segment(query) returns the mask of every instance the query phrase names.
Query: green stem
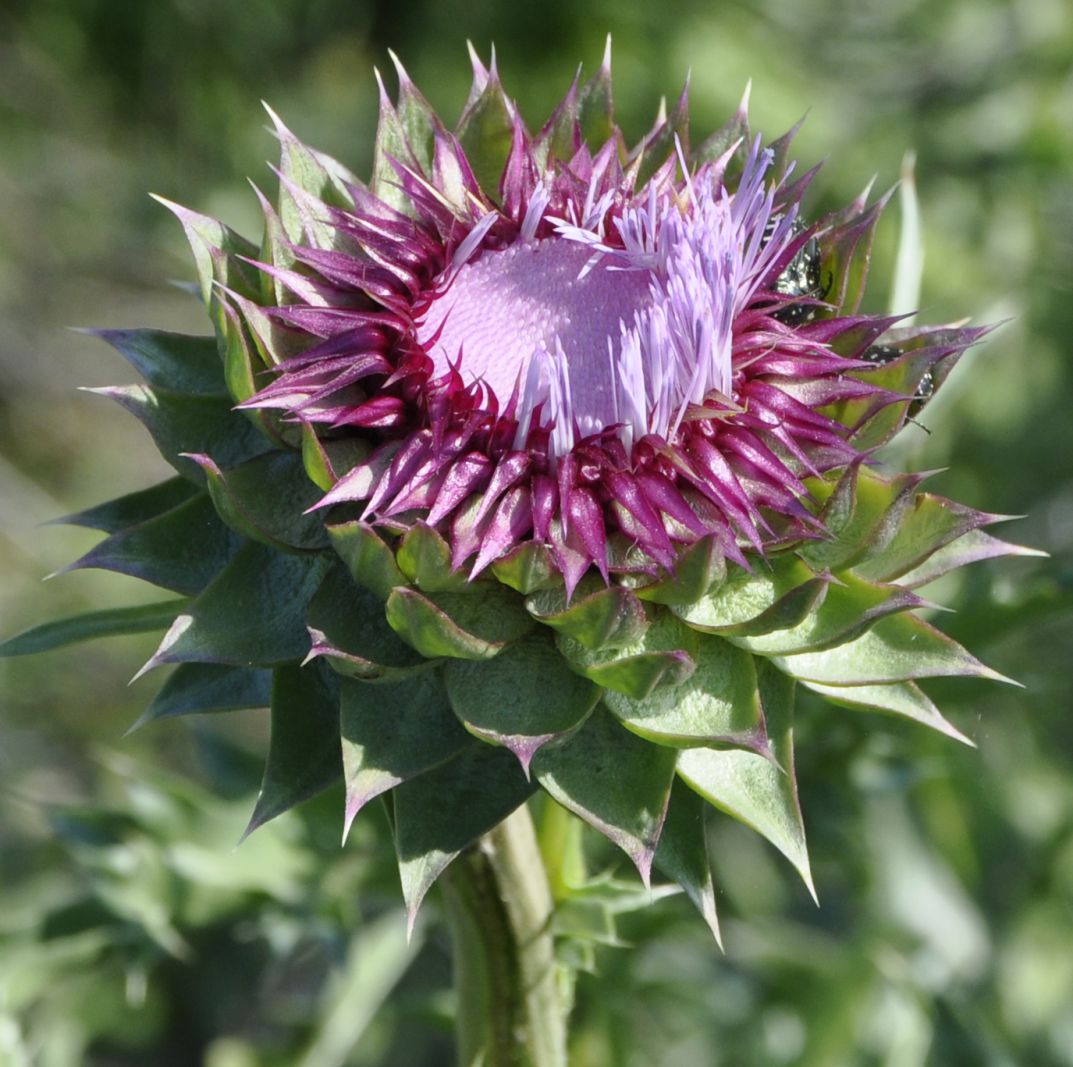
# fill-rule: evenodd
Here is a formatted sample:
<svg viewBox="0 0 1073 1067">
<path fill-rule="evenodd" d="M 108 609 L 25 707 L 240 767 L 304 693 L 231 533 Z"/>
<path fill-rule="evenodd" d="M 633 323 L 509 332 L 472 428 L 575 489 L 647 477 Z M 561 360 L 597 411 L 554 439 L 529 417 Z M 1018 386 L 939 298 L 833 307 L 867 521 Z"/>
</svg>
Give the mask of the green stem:
<svg viewBox="0 0 1073 1067">
<path fill-rule="evenodd" d="M 585 862 L 582 850 L 582 821 L 545 795 L 537 799 L 544 802 L 538 813 L 538 839 L 553 899 L 557 902 L 568 898 L 573 890 L 585 882 Z"/>
<path fill-rule="evenodd" d="M 553 903 L 529 811 L 524 805 L 450 865 L 441 880 L 453 945 L 458 1003 L 456 1027 L 460 1067 L 566 1067 L 566 1003 L 559 984 L 551 930 Z"/>
</svg>

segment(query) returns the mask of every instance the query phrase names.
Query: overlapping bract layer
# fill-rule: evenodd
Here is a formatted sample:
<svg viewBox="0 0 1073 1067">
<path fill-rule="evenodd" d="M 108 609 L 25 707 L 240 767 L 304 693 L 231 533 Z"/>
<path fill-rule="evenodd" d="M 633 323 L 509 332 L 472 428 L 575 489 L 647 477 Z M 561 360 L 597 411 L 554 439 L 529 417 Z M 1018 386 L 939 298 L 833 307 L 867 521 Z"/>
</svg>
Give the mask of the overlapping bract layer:
<svg viewBox="0 0 1073 1067">
<path fill-rule="evenodd" d="M 104 333 L 147 379 L 145 385 L 103 390 L 142 420 L 178 477 L 68 519 L 109 535 L 77 564 L 124 571 L 179 593 L 183 599 L 54 623 L 0 645 L 10 655 L 106 633 L 166 630 L 150 666 L 177 665 L 143 719 L 269 705 L 273 738 L 252 828 L 343 777 L 347 825 L 371 799 L 388 796 L 405 897 L 412 911 L 451 859 L 540 788 L 622 848 L 647 882 L 654 865 L 684 888 L 717 930 L 702 814 L 713 805 L 765 835 L 810 879 L 794 775 L 793 692 L 798 681 L 838 705 L 905 716 L 960 738 L 915 683 L 935 675 L 997 676 L 915 614 L 918 587 L 965 562 L 1021 551 L 982 532 L 993 517 L 920 491 L 921 476 L 880 477 L 863 458 L 897 431 L 925 381 L 934 389 L 979 330 L 897 328 L 892 321 L 854 313 L 877 207 L 861 202 L 809 229 L 793 213 L 809 176 L 790 184 L 784 137 L 767 155 L 746 135 L 744 113 L 690 156 L 683 101 L 631 154 L 612 123 L 608 67 L 569 94 L 538 136 L 529 136 L 493 72 L 477 66 L 474 89 L 456 133 L 447 133 L 401 70 L 399 104 L 384 101 L 370 188 L 278 127 L 283 152 L 279 204 L 265 204 L 266 238 L 256 247 L 208 218 L 174 207 L 191 238 L 216 340 L 134 330 Z M 537 259 L 547 251 L 574 270 L 623 271 L 628 321 L 600 352 L 604 389 L 582 396 L 574 342 L 524 352 L 505 397 L 468 369 L 466 342 L 435 348 L 459 330 L 450 308 L 474 315 L 476 288 L 434 317 L 468 267 Z M 494 354 L 483 334 L 474 344 L 477 362 Z M 823 277 L 822 296 L 795 279 Z"/>
</svg>

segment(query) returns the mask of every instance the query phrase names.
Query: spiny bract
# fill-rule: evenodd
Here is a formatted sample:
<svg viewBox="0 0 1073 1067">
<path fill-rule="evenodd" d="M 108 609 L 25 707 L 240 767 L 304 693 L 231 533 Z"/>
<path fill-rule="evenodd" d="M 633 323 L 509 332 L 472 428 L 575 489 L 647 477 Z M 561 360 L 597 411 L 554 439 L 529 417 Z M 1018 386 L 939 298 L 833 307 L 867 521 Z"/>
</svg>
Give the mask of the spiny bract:
<svg viewBox="0 0 1073 1067">
<path fill-rule="evenodd" d="M 744 104 L 726 127 L 691 149 L 685 97 L 631 150 L 613 122 L 609 59 L 587 84 L 576 80 L 539 134 L 531 135 L 492 69 L 475 60 L 473 90 L 453 133 L 432 111 L 400 66 L 397 103 L 382 92 L 372 178 L 368 186 L 274 121 L 282 150 L 277 204 L 263 197 L 264 237 L 255 245 L 206 216 L 170 204 L 186 229 L 217 336 L 201 339 L 148 331 L 100 331 L 145 376 L 148 384 L 102 390 L 142 420 L 179 477 L 67 519 L 110 535 L 73 566 L 122 570 L 179 593 L 184 599 L 41 628 L 7 642 L 5 653 L 32 651 L 103 631 L 167 630 L 148 666 L 178 664 L 143 719 L 269 705 L 271 750 L 251 829 L 344 776 L 347 826 L 370 800 L 388 793 L 404 893 L 411 914 L 450 860 L 539 789 L 622 847 L 647 883 L 653 863 L 684 888 L 718 932 L 702 816 L 712 805 L 761 832 L 810 880 L 794 774 L 791 709 L 798 681 L 838 705 L 896 713 L 960 738 L 915 682 L 934 675 L 996 675 L 915 614 L 919 586 L 968 561 L 1019 551 L 981 531 L 994 518 L 919 490 L 922 475 L 882 476 L 866 463 L 984 330 L 947 327 L 915 329 L 856 312 L 880 200 L 806 224 L 798 206 L 814 172 L 795 175 L 788 134 L 768 146 L 749 133 Z"/>
</svg>

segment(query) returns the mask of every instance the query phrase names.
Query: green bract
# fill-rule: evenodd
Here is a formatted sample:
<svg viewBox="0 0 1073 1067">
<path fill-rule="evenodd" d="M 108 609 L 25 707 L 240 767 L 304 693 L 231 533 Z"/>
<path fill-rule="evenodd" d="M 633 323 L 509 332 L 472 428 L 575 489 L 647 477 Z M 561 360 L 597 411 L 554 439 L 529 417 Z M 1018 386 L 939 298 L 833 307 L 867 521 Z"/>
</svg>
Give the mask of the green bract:
<svg viewBox="0 0 1073 1067">
<path fill-rule="evenodd" d="M 315 510 L 323 495 L 367 458 L 376 435 L 295 423 L 273 409 L 235 409 L 259 390 L 265 370 L 296 354 L 293 337 L 264 311 L 291 301 L 295 283 L 249 262 L 295 271 L 295 242 L 328 223 L 309 215 L 309 203 L 344 204 L 358 182 L 339 165 L 304 147 L 281 127 L 283 181 L 262 242 L 256 246 L 207 218 L 174 206 L 192 246 L 216 340 L 137 330 L 101 332 L 145 378 L 145 384 L 99 390 L 140 419 L 177 475 L 169 481 L 66 519 L 109 535 L 76 564 L 132 574 L 180 596 L 146 607 L 97 612 L 40 626 L 0 645 L 2 655 L 32 653 L 107 634 L 160 631 L 160 646 L 145 668 L 176 665 L 142 720 L 268 705 L 272 743 L 250 830 L 343 778 L 346 826 L 375 797 L 387 801 L 406 903 L 412 915 L 447 864 L 539 790 L 623 849 L 647 884 L 653 867 L 683 888 L 718 933 L 703 816 L 714 808 L 764 835 L 812 885 L 795 780 L 792 707 L 798 682 L 838 705 L 903 716 L 963 740 L 915 683 L 944 674 L 1002 678 L 921 618 L 918 587 L 971 560 L 1027 551 L 994 539 L 980 529 L 997 519 L 920 490 L 920 476 L 884 476 L 859 461 L 805 477 L 808 506 L 824 533 L 767 545 L 763 554 L 741 538 L 737 563 L 714 534 L 676 544 L 673 569 L 615 565 L 636 550 L 624 530 L 609 531 L 610 577 L 590 566 L 572 589 L 548 546 L 532 538 L 501 554 L 477 577 L 456 566 L 445 530 L 418 514 L 394 521 L 366 521 L 353 483 L 344 502 Z M 943 376 L 942 336 L 904 332 L 901 359 L 870 369 L 855 361 L 846 374 L 888 392 L 836 397 L 822 409 L 862 451 L 892 436 L 924 375 Z M 383 109 L 371 188 L 380 199 L 406 211 L 394 160 L 428 166 L 443 127 L 405 78 L 399 104 Z M 495 78 L 484 78 L 456 133 L 481 188 L 495 192 L 511 142 L 514 110 Z M 553 118 L 535 150 L 547 167 L 571 154 L 575 127 L 596 147 L 614 133 L 607 73 L 602 71 Z M 822 269 L 843 279 L 840 300 L 852 304 L 870 211 L 854 232 L 819 242 Z M 677 111 L 631 160 L 642 180 L 674 156 Z M 716 159 L 744 133 L 740 116 L 696 152 L 696 161 Z M 479 520 L 479 496 L 452 521 Z"/>
</svg>

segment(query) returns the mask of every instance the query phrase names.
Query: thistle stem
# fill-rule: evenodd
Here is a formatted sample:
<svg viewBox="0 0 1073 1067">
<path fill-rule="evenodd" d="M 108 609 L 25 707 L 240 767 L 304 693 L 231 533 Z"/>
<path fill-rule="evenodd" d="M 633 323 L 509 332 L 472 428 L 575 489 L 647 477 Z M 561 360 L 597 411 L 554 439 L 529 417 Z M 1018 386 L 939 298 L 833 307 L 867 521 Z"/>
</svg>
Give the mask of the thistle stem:
<svg viewBox="0 0 1073 1067">
<path fill-rule="evenodd" d="M 559 983 L 550 926 L 553 903 L 531 818 L 525 805 L 480 840 L 477 846 L 456 859 L 441 878 L 447 917 L 451 931 L 458 1002 L 456 1028 L 460 1067 L 566 1067 L 566 1001 Z"/>
<path fill-rule="evenodd" d="M 566 899 L 575 888 L 583 884 L 586 873 L 581 841 L 582 821 L 548 797 L 537 798 L 543 801 L 542 807 L 538 809 L 537 825 L 538 840 L 553 900 L 557 902 Z"/>
</svg>

